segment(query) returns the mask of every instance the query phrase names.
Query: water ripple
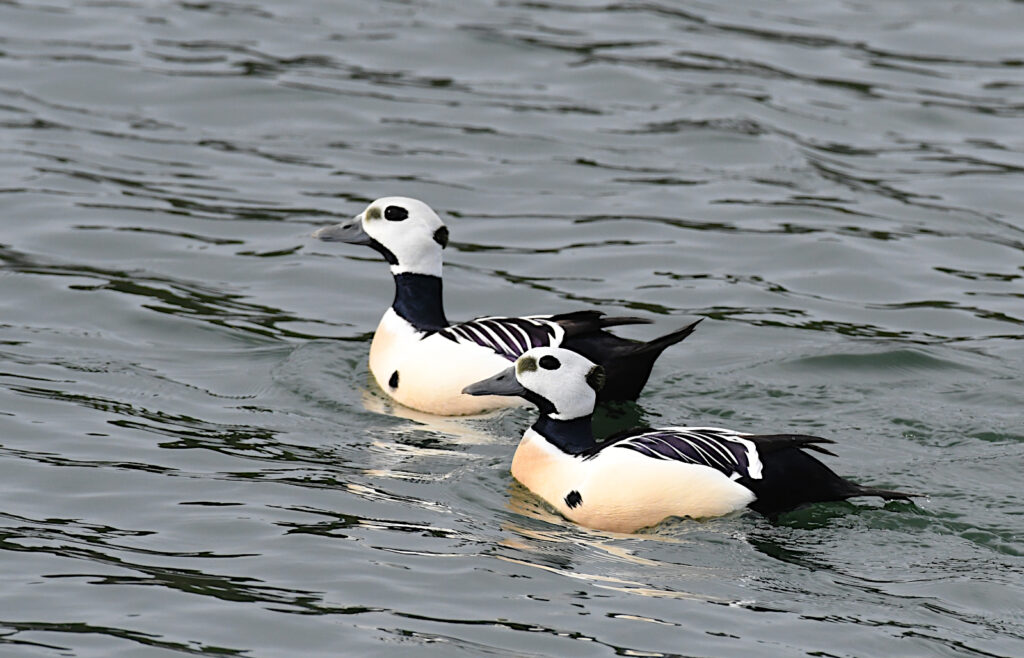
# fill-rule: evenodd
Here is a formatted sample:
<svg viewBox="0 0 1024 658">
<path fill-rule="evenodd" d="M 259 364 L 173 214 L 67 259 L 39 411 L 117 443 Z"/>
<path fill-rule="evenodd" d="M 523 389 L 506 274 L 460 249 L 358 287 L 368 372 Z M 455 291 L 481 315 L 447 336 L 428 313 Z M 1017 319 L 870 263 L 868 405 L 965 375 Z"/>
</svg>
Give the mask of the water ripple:
<svg viewBox="0 0 1024 658">
<path fill-rule="evenodd" d="M 0 548 L 4 555 L 0 647 L 25 656 L 132 653 L 275 656 L 398 653 L 565 655 L 596 652 L 636 655 L 859 655 L 897 641 L 907 654 L 1017 656 L 1021 640 L 1020 388 L 1024 241 L 1017 181 L 1024 170 L 1020 3 L 916 3 L 587 1 L 262 3 L 258 2 L 0 2 L 0 142 L 4 231 L 0 255 Z M 370 336 L 393 293 L 385 264 L 368 250 L 311 241 L 312 227 L 350 218 L 376 197 L 397 194 L 424 198 L 451 228 L 445 283 L 449 316 L 555 312 L 587 307 L 651 317 L 658 326 L 621 331 L 642 339 L 706 316 L 699 332 L 662 358 L 640 403 L 601 410 L 599 433 L 641 423 L 713 423 L 751 430 L 816 432 L 839 440 L 834 467 L 857 481 L 925 491 L 919 505 L 831 504 L 796 511 L 775 524 L 751 514 L 699 522 L 678 520 L 629 538 L 574 527 L 512 481 L 507 469 L 514 444 L 532 415 L 526 408 L 475 419 L 436 419 L 394 406 L 372 380 L 365 361 Z"/>
</svg>

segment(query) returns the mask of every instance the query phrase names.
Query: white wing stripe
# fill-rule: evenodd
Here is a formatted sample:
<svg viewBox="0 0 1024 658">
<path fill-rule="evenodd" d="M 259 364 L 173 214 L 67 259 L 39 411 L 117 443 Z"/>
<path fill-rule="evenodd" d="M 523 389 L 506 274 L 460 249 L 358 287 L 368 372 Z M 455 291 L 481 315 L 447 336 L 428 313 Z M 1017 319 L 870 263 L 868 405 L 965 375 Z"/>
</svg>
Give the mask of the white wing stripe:
<svg viewBox="0 0 1024 658">
<path fill-rule="evenodd" d="M 493 321 L 486 322 L 474 322 L 474 328 L 476 329 L 483 335 L 492 348 L 500 348 L 502 345 L 502 341 L 496 330 L 492 327 Z"/>
<path fill-rule="evenodd" d="M 716 452 L 720 456 L 717 460 L 730 464 L 738 465 L 739 463 L 734 454 L 725 449 L 724 447 L 719 444 L 704 437 L 698 437 L 702 444 L 707 448 L 709 452 Z M 722 437 L 723 440 L 732 440 L 725 437 Z"/>
<path fill-rule="evenodd" d="M 469 340 L 484 345 L 488 344 L 486 337 L 474 323 L 467 323 L 460 326 L 463 331 Z"/>
<path fill-rule="evenodd" d="M 516 343 L 519 348 L 519 353 L 522 353 L 531 348 L 529 336 L 526 331 L 514 323 L 513 325 L 506 327 L 509 332 L 513 336 Z"/>
<path fill-rule="evenodd" d="M 663 444 L 670 448 L 678 455 L 679 455 L 678 459 L 682 461 L 693 463 L 700 463 L 700 460 L 694 460 L 691 456 L 684 453 L 678 449 L 678 448 L 662 438 L 659 437 L 659 441 Z"/>
<path fill-rule="evenodd" d="M 498 337 L 499 342 L 506 347 L 506 351 L 513 353 L 520 353 L 524 351 L 517 343 L 511 331 L 511 323 L 507 324 L 503 322 L 493 321 L 489 321 L 488 326 Z"/>
<path fill-rule="evenodd" d="M 701 465 L 715 469 L 734 479 L 745 476 L 759 480 L 762 476 L 762 464 L 755 445 L 738 433 L 714 428 L 696 428 L 677 427 L 661 429 L 626 438 L 609 446 L 634 450 L 649 458 Z"/>
<path fill-rule="evenodd" d="M 528 349 L 539 346 L 556 346 L 560 344 L 565 332 L 558 323 L 547 320 L 549 316 L 505 317 L 494 316 L 480 318 L 445 328 L 437 332 L 458 343 L 470 342 L 478 346 L 485 347 L 505 357 L 513 360 Z"/>
<path fill-rule="evenodd" d="M 699 457 L 699 461 L 705 465 L 714 467 L 716 461 L 712 455 L 704 448 L 691 438 L 683 438 L 697 453 Z M 731 463 L 734 460 L 730 460 Z"/>
</svg>

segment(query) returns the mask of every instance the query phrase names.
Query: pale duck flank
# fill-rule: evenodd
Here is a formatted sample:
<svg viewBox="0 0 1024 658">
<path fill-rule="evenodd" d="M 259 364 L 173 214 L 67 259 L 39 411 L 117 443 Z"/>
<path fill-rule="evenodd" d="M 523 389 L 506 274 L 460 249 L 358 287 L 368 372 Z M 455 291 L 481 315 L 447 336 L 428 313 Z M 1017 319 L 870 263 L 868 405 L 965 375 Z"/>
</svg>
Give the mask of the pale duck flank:
<svg viewBox="0 0 1024 658">
<path fill-rule="evenodd" d="M 507 367 L 509 361 L 484 347 L 457 343 L 439 334 L 425 336 L 389 307 L 381 319 L 371 345 L 369 357 L 370 370 L 379 386 L 398 402 L 414 409 L 420 409 L 443 415 L 464 415 L 480 413 L 485 410 L 523 405 L 523 401 L 515 398 L 494 396 L 476 397 L 460 394 L 466 383 L 484 378 Z"/>
<path fill-rule="evenodd" d="M 748 505 L 755 497 L 751 491 L 719 472 L 702 466 L 649 459 L 637 452 L 626 450 L 605 450 L 589 461 L 563 452 L 531 428 L 526 431 L 514 455 L 511 471 L 514 478 L 558 510 L 563 516 L 583 526 L 615 532 L 627 533 L 652 526 L 672 516 L 699 518 L 725 515 Z M 577 492 L 580 502 L 571 508 L 567 499 L 572 491 Z"/>
</svg>

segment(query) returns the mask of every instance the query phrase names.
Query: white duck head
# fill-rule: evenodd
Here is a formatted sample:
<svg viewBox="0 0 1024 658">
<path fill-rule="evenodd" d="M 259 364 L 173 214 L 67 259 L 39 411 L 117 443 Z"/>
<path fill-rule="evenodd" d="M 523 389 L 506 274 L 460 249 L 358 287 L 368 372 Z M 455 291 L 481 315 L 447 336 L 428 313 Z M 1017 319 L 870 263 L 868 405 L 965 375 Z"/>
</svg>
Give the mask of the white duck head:
<svg viewBox="0 0 1024 658">
<path fill-rule="evenodd" d="M 442 251 L 448 242 L 448 230 L 438 215 L 424 202 L 409 197 L 382 197 L 370 203 L 365 210 L 348 222 L 319 229 L 313 233 L 313 237 L 327 241 L 338 241 L 369 246 L 381 253 L 395 275 L 405 273 L 430 275 L 440 277 L 442 268 Z"/>
<path fill-rule="evenodd" d="M 462 392 L 471 395 L 511 395 L 523 397 L 537 406 L 542 414 L 556 420 L 570 420 L 590 416 L 594 410 L 598 392 L 605 383 L 604 369 L 576 352 L 561 348 L 541 347 L 530 349 L 519 357 L 513 366 L 492 377 L 466 387 Z"/>
</svg>

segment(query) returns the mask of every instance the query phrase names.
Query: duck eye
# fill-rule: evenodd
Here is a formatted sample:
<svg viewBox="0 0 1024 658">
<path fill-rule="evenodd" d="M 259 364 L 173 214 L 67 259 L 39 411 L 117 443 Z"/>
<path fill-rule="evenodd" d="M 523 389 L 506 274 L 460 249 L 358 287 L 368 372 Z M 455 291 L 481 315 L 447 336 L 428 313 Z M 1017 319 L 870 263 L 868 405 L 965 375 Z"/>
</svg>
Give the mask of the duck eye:
<svg viewBox="0 0 1024 658">
<path fill-rule="evenodd" d="M 392 221 L 400 221 L 405 220 L 408 216 L 408 211 L 400 206 L 392 205 L 385 208 L 384 215 L 385 219 Z"/>
<path fill-rule="evenodd" d="M 556 357 L 549 355 L 545 355 L 539 359 L 538 363 L 540 367 L 549 370 L 554 370 L 558 369 L 561 365 L 559 361 Z"/>
</svg>

